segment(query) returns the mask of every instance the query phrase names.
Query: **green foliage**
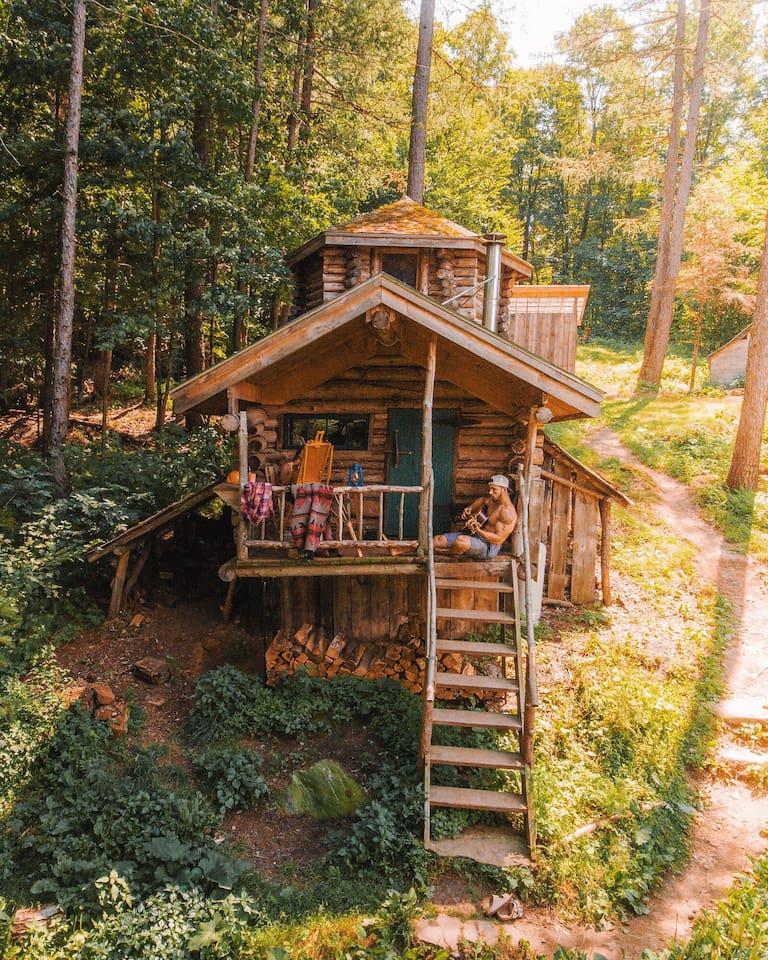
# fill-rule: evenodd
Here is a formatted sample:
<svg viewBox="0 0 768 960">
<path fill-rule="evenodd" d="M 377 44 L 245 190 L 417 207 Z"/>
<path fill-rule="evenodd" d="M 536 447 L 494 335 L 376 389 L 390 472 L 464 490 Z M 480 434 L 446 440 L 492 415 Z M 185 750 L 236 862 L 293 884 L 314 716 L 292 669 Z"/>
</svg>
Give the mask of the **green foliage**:
<svg viewBox="0 0 768 960">
<path fill-rule="evenodd" d="M 67 497 L 59 497 L 42 456 L 23 447 L 0 441 L 0 656 L 0 672 L 19 670 L 50 638 L 51 634 L 95 624 L 99 617 L 86 590 L 86 584 L 107 573 L 106 561 L 97 567 L 87 564 L 86 551 L 183 495 L 221 476 L 230 462 L 230 442 L 218 430 L 203 430 L 191 436 L 171 427 L 160 436 L 156 447 L 127 452 L 114 440 L 99 457 L 89 447 L 68 446 L 67 453 L 73 489 Z"/>
<path fill-rule="evenodd" d="M 213 844 L 210 835 L 219 820 L 200 794 L 193 792 L 174 792 L 165 786 L 154 760 L 140 749 L 118 753 L 107 726 L 74 709 L 62 716 L 55 732 L 40 751 L 10 815 L 3 824 L 0 842 L 2 869 L 0 879 L 7 890 L 20 893 L 28 886 L 30 894 L 96 910 L 101 895 L 100 880 L 114 869 L 133 895 L 144 895 L 169 883 L 183 886 L 198 885 L 207 889 L 232 889 L 246 866 L 232 860 L 227 851 Z"/>
<path fill-rule="evenodd" d="M 235 745 L 223 745 L 204 748 L 193 753 L 192 758 L 193 765 L 198 775 L 206 787 L 213 792 L 220 811 L 223 813 L 235 809 L 245 809 L 254 807 L 268 795 L 268 787 L 261 773 L 263 762 L 261 756 L 252 748 Z"/>
<path fill-rule="evenodd" d="M 705 912 L 695 921 L 689 943 L 675 946 L 668 955 L 670 960 L 757 960 L 768 952 L 768 858 L 762 857 L 755 862 L 753 872 L 749 875 L 741 877 L 715 908 Z"/>
</svg>

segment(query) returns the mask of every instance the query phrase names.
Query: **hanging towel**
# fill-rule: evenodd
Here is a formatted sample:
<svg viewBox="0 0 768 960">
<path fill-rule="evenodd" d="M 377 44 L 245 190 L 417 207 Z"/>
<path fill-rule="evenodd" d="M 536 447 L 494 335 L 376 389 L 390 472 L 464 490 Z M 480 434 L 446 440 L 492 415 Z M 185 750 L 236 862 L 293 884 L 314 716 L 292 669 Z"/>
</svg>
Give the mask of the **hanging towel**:
<svg viewBox="0 0 768 960">
<path fill-rule="evenodd" d="M 294 484 L 291 489 L 294 502 L 289 523 L 291 535 L 295 546 L 306 554 L 314 554 L 323 536 L 328 520 L 333 498 L 333 487 L 320 483 L 309 483 L 307 484 Z"/>
<path fill-rule="evenodd" d="M 274 512 L 271 483 L 262 481 L 248 481 L 243 487 L 241 494 L 241 512 L 249 522 L 256 524 L 271 517 Z"/>
</svg>

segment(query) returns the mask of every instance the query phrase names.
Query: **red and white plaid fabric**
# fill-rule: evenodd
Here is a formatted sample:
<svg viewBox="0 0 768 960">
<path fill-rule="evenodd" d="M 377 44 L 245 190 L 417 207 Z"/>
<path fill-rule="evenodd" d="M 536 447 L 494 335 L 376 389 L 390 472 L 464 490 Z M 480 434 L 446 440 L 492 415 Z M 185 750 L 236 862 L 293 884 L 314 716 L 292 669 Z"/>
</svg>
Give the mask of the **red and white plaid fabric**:
<svg viewBox="0 0 768 960">
<path fill-rule="evenodd" d="M 241 511 L 248 521 L 254 524 L 270 518 L 274 513 L 274 507 L 272 493 L 272 484 L 264 481 L 249 481 L 243 487 L 241 494 Z"/>
</svg>

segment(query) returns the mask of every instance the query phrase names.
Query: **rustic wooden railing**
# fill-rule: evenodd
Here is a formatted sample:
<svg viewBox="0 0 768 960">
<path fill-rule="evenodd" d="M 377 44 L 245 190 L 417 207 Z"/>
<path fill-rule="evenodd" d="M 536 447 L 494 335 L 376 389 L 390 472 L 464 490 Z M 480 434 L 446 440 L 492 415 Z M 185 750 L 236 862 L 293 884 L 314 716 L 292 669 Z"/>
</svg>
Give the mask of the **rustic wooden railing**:
<svg viewBox="0 0 768 960">
<path fill-rule="evenodd" d="M 320 545 L 323 550 L 350 547 L 359 550 L 372 547 L 414 549 L 420 545 L 418 539 L 408 539 L 404 537 L 406 496 L 422 496 L 423 487 L 385 484 L 371 484 L 358 487 L 346 486 L 333 486 L 333 505 L 326 530 L 326 537 Z M 289 529 L 291 505 L 288 495 L 290 487 L 275 484 L 272 489 L 274 508 L 273 516 L 253 524 L 241 519 L 241 527 L 244 531 L 240 540 L 240 556 L 245 558 L 249 549 L 279 549 L 292 546 Z M 387 523 L 387 496 L 397 497 Z M 384 526 L 396 527 L 392 537 L 387 536 Z"/>
</svg>

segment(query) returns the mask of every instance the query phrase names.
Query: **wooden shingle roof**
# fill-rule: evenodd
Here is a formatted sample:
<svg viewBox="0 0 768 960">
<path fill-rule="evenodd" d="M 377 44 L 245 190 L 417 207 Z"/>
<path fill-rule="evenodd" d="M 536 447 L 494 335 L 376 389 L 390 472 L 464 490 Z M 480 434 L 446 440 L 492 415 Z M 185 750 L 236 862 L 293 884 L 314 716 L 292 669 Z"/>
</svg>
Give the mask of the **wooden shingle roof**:
<svg viewBox="0 0 768 960">
<path fill-rule="evenodd" d="M 441 247 L 472 250 L 485 256 L 485 242 L 482 235 L 472 231 L 405 196 L 398 200 L 323 231 L 286 256 L 286 261 L 291 267 L 326 246 L 350 246 Z M 530 279 L 533 274 L 533 266 L 504 247 L 502 254 L 502 262 L 522 279 Z"/>
</svg>

